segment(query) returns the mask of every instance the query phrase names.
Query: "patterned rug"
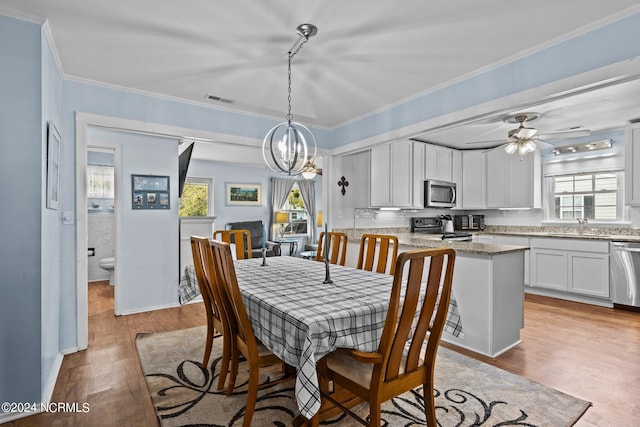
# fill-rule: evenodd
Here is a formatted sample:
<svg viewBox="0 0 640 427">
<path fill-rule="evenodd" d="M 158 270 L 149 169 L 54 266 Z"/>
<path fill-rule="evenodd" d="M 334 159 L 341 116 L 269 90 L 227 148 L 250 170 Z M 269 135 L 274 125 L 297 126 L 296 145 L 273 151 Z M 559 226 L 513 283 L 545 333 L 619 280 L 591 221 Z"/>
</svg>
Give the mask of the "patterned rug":
<svg viewBox="0 0 640 427">
<path fill-rule="evenodd" d="M 572 426 L 592 404 L 441 347 L 436 360 L 435 384 L 436 388 L 436 414 L 440 426 Z M 206 326 L 171 332 L 138 335 L 136 343 L 142 367 L 152 399 L 162 426 L 200 426 L 233 427 L 242 425 L 246 395 L 246 371 L 240 370 L 233 396 L 227 396 L 216 388 L 219 371 L 221 339 L 215 339 L 209 368 L 204 370 L 201 364 L 206 332 Z M 256 426 L 288 426 L 297 413 L 296 403 L 293 397 L 294 383 L 290 381 L 260 390 L 252 424 Z M 385 427 L 425 425 L 421 387 L 382 404 Z M 281 376 L 281 366 L 261 369 L 261 382 Z M 324 424 L 352 427 L 358 425 L 352 418 L 343 415 Z M 363 414 L 369 413 L 365 403 L 355 411 Z"/>
</svg>

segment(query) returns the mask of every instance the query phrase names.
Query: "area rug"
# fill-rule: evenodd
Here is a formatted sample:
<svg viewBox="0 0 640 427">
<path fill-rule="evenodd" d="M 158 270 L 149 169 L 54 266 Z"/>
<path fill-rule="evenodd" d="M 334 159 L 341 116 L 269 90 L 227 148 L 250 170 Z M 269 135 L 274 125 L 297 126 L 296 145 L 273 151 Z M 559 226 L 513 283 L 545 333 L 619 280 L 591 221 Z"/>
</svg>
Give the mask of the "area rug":
<svg viewBox="0 0 640 427">
<path fill-rule="evenodd" d="M 441 347 L 436 360 L 435 385 L 437 419 L 440 427 L 457 426 L 572 426 L 589 407 L 590 403 Z M 198 327 L 173 332 L 137 335 L 136 343 L 142 367 L 154 406 L 162 426 L 203 426 L 230 427 L 242 425 L 246 395 L 246 370 L 240 370 L 233 396 L 227 396 L 216 388 L 219 373 L 221 337 L 214 340 L 210 366 L 204 370 L 201 363 L 207 327 Z M 298 412 L 293 394 L 295 384 L 291 381 L 260 390 L 252 424 L 256 426 L 288 426 Z M 384 427 L 425 425 L 422 392 L 420 387 L 383 404 Z M 261 382 L 281 376 L 281 369 L 280 365 L 261 369 Z M 359 425 L 352 418 L 342 415 L 324 424 L 349 427 Z M 369 412 L 365 403 L 356 409 L 364 416 Z"/>
</svg>

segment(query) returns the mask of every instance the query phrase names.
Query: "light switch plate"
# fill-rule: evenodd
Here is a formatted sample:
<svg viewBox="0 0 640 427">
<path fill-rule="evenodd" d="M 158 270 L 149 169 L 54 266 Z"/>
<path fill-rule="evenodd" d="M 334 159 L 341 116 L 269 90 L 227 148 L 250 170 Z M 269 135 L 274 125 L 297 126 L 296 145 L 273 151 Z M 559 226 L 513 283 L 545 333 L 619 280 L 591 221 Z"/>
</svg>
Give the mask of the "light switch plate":
<svg viewBox="0 0 640 427">
<path fill-rule="evenodd" d="M 74 216 L 72 211 L 63 211 L 62 218 L 62 224 L 65 225 L 73 225 L 74 223 Z"/>
</svg>

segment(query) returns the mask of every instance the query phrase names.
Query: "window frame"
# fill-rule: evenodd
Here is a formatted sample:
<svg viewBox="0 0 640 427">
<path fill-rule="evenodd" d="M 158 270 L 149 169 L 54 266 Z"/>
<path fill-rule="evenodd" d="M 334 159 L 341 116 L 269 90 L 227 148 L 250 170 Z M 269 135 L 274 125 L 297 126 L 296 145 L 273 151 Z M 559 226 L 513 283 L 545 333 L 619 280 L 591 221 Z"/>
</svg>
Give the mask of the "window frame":
<svg viewBox="0 0 640 427">
<path fill-rule="evenodd" d="M 612 174 L 616 176 L 617 183 L 616 196 L 616 219 L 595 219 L 588 218 L 589 224 L 596 225 L 627 224 L 629 216 L 629 209 L 624 203 L 624 171 L 620 170 L 592 170 L 586 169 L 581 171 L 548 175 L 544 177 L 544 206 L 545 216 L 544 224 L 557 224 L 559 225 L 576 224 L 576 218 L 570 218 L 564 219 L 555 217 L 555 194 L 554 182 L 555 178 L 572 176 L 605 174 L 606 173 Z M 575 193 L 567 193 L 567 195 L 584 195 L 583 191 Z M 596 194 L 600 192 L 594 191 L 590 194 Z"/>
<path fill-rule="evenodd" d="M 115 199 L 115 167 L 112 165 L 88 164 L 86 169 L 87 189 L 87 199 Z M 104 172 L 104 170 L 110 170 L 111 172 L 110 179 L 111 177 L 111 193 L 105 193 L 103 184 L 102 189 L 102 194 L 95 193 L 91 193 L 91 178 L 92 170 L 102 169 L 103 171 L 101 174 L 103 177 L 103 182 L 105 182 L 104 177 L 108 177 Z"/>
<path fill-rule="evenodd" d="M 288 199 L 289 198 L 287 195 L 287 199 L 284 204 L 280 207 L 280 211 L 288 213 L 290 221 L 285 228 L 293 222 L 291 214 L 304 214 L 307 224 L 307 229 L 306 233 L 284 233 L 284 237 L 293 237 L 310 236 L 310 215 L 306 206 L 306 203 L 304 209 L 286 209 L 287 205 L 289 204 Z M 289 194 L 295 190 L 300 191 L 298 184 L 294 183 Z"/>
<path fill-rule="evenodd" d="M 178 215 L 180 219 L 195 219 L 210 218 L 215 216 L 214 207 L 214 178 L 190 177 L 188 176 L 185 180 L 185 186 L 191 183 L 204 184 L 208 186 L 207 215 L 205 216 L 180 216 L 179 212 L 180 208 L 178 206 Z"/>
</svg>

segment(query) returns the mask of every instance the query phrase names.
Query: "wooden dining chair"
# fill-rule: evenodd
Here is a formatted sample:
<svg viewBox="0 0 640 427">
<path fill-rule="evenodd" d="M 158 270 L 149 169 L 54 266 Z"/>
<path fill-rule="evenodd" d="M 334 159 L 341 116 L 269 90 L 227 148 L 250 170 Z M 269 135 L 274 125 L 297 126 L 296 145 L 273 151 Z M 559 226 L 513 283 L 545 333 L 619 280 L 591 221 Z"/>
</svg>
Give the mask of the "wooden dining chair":
<svg viewBox="0 0 640 427">
<path fill-rule="evenodd" d="M 213 339 L 216 331 L 223 336 L 220 372 L 217 388 L 219 390 L 223 389 L 226 377 L 228 372 L 231 355 L 231 331 L 227 313 L 223 311 L 223 306 L 221 300 L 221 296 L 217 287 L 214 282 L 216 281 L 212 251 L 209 239 L 195 236 L 190 237 L 196 277 L 204 303 L 207 319 L 207 336 L 202 364 L 203 368 L 207 368 L 212 349 Z"/>
<path fill-rule="evenodd" d="M 216 274 L 221 291 L 224 308 L 228 313 L 233 313 L 233 320 L 230 324 L 232 337 L 231 370 L 229 381 L 227 385 L 227 395 L 231 395 L 235 386 L 235 382 L 237 377 L 240 354 L 244 356 L 249 366 L 249 376 L 246 407 L 243 427 L 250 427 L 257 398 L 257 392 L 259 388 L 273 385 L 294 378 L 287 375 L 277 380 L 259 385 L 259 368 L 280 363 L 285 364 L 261 343 L 255 336 L 246 308 L 242 299 L 229 244 L 222 242 L 212 241 L 212 249 Z M 289 373 L 292 373 L 288 369 L 284 369 Z"/>
<path fill-rule="evenodd" d="M 252 251 L 250 231 L 245 229 L 238 229 L 236 230 L 216 230 L 213 234 L 213 238 L 227 243 L 231 243 L 235 244 L 236 259 L 247 259 L 252 258 Z"/>
<path fill-rule="evenodd" d="M 396 236 L 390 235 L 362 234 L 361 238 L 357 266 L 358 269 L 373 271 L 375 261 L 375 271 L 379 273 L 386 273 L 389 265 L 388 274 L 393 275 L 395 270 L 395 266 L 398 249 L 398 240 Z"/>
<path fill-rule="evenodd" d="M 437 351 L 446 320 L 451 292 L 455 253 L 452 249 L 439 248 L 404 252 L 399 255 L 394 275 L 389 306 L 378 350 L 370 353 L 356 350 L 341 349 L 328 355 L 319 362 L 320 384 L 327 384 L 331 381 L 368 402 L 370 409 L 370 422 L 368 423 L 333 398 L 324 390 L 322 394 L 324 398 L 364 424 L 376 427 L 381 426 L 381 403 L 422 385 L 427 426 L 436 427 L 434 395 L 434 365 Z M 422 278 L 425 271 L 429 272 L 424 286 Z M 403 272 L 408 269 L 407 279 L 403 282 Z M 401 298 L 403 287 L 405 292 L 401 306 Z M 419 316 L 414 329 L 415 315 Z M 426 261 L 430 265 L 425 268 Z"/>
<path fill-rule="evenodd" d="M 338 232 L 329 232 L 327 233 L 329 244 L 329 262 L 332 264 L 338 264 L 344 266 L 346 261 L 347 241 L 347 237 L 346 233 Z M 316 253 L 316 261 L 325 261 L 325 232 L 323 231 L 320 235 L 318 242 L 318 247 Z"/>
</svg>

